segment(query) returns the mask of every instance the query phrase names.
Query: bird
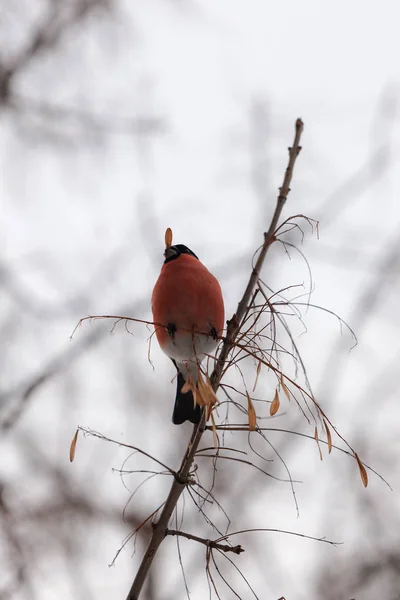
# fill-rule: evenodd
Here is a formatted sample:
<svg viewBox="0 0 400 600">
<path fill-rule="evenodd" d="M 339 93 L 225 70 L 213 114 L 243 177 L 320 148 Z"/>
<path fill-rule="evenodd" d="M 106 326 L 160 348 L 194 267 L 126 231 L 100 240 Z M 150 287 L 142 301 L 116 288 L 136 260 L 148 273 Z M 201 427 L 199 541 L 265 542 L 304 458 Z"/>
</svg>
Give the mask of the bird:
<svg viewBox="0 0 400 600">
<path fill-rule="evenodd" d="M 218 281 L 208 270 L 193 251 L 183 244 L 167 245 L 164 255 L 165 260 L 153 290 L 151 302 L 157 340 L 163 352 L 171 359 L 177 370 L 177 387 L 172 422 L 177 425 L 189 421 L 195 424 L 199 424 L 202 414 L 202 407 L 195 403 L 192 390 L 186 382 L 197 385 L 199 365 L 205 357 L 213 352 L 223 331 L 224 321 L 224 304 L 221 287 Z"/>
</svg>

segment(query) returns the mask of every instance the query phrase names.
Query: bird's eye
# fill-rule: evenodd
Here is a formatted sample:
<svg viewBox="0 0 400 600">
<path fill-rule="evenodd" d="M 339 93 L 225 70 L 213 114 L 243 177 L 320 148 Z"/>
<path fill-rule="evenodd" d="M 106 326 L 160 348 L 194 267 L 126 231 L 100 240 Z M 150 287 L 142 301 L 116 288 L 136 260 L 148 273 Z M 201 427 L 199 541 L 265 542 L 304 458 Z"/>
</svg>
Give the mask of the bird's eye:
<svg viewBox="0 0 400 600">
<path fill-rule="evenodd" d="M 166 259 L 168 259 L 178 254 L 178 253 L 177 249 L 173 246 L 169 246 L 171 247 L 165 249 L 164 255 Z"/>
</svg>

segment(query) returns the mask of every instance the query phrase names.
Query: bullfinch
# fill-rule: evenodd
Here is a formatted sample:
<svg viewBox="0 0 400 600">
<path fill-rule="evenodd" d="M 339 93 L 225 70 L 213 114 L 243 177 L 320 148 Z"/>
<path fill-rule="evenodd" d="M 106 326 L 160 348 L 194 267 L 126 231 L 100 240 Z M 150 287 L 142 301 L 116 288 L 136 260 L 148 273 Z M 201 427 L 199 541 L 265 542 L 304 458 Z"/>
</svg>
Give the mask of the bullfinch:
<svg viewBox="0 0 400 600">
<path fill-rule="evenodd" d="M 224 322 L 224 305 L 221 288 L 217 280 L 200 261 L 196 255 L 186 245 L 178 244 L 167 247 L 164 254 L 165 260 L 152 294 L 153 321 L 157 324 L 155 332 L 161 349 L 170 357 L 177 370 L 177 390 L 172 420 L 174 424 L 181 424 L 187 420 L 195 424 L 199 423 L 203 408 L 195 404 L 192 391 L 187 387 L 182 390 L 189 375 L 195 386 L 198 376 L 198 366 L 204 358 L 215 350 L 218 338 L 222 333 Z"/>
</svg>

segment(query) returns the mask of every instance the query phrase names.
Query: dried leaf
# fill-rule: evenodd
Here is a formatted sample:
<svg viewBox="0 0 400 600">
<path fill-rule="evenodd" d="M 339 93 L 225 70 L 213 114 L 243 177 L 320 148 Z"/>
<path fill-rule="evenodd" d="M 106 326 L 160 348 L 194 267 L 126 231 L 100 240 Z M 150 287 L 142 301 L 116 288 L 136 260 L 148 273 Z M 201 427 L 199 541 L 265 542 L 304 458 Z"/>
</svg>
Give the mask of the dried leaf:
<svg viewBox="0 0 400 600">
<path fill-rule="evenodd" d="M 364 487 L 367 487 L 368 485 L 368 477 L 367 472 L 359 457 L 357 453 L 355 453 L 355 458 L 358 464 L 359 469 L 361 478 L 363 483 Z"/>
<path fill-rule="evenodd" d="M 270 416 L 274 416 L 278 411 L 280 406 L 280 401 L 278 391 L 278 389 L 276 389 L 274 398 L 270 406 Z"/>
<path fill-rule="evenodd" d="M 327 437 L 328 449 L 329 453 L 331 453 L 332 449 L 332 438 L 330 430 L 326 421 L 323 418 L 323 422 L 325 427 Z"/>
<path fill-rule="evenodd" d="M 194 407 L 196 407 L 198 403 L 198 398 L 197 389 L 195 386 L 192 388 L 193 402 Z"/>
<path fill-rule="evenodd" d="M 197 385 L 199 396 L 199 404 L 202 406 L 206 406 L 210 403 L 209 400 L 209 395 L 206 384 L 204 380 L 200 371 L 199 369 L 198 374 L 198 378 Z"/>
<path fill-rule="evenodd" d="M 256 420 L 256 413 L 252 401 L 248 392 L 246 391 L 248 403 L 248 420 L 249 428 L 250 432 L 255 430 L 257 425 Z"/>
<path fill-rule="evenodd" d="M 215 448 L 218 448 L 219 446 L 218 434 L 217 433 L 215 422 L 213 414 L 211 414 L 211 419 L 213 436 L 213 440 Z"/>
<path fill-rule="evenodd" d="M 197 384 L 198 396 L 198 403 L 202 406 L 207 406 L 206 422 L 208 420 L 214 407 L 218 401 L 218 399 L 211 385 L 208 377 L 206 375 L 206 379 L 204 379 L 202 374 L 200 370 L 198 372 L 198 380 Z"/>
<path fill-rule="evenodd" d="M 74 462 L 73 461 L 75 457 L 75 453 L 78 435 L 79 434 L 79 430 L 77 429 L 75 433 L 70 446 L 70 450 L 69 454 L 70 462 Z"/>
<path fill-rule="evenodd" d="M 289 402 L 290 400 L 290 394 L 289 390 L 284 382 L 283 375 L 281 372 L 280 381 L 281 385 L 284 392 L 288 400 Z"/>
<path fill-rule="evenodd" d="M 323 459 L 323 457 L 319 441 L 318 432 L 317 427 L 315 427 L 314 433 L 314 437 L 318 447 L 320 458 L 321 462 Z"/>
<path fill-rule="evenodd" d="M 173 236 L 171 228 L 167 228 L 165 234 L 165 245 L 166 249 L 171 248 Z"/>
<path fill-rule="evenodd" d="M 200 369 L 198 369 L 197 382 L 198 387 L 202 394 L 206 395 L 206 384 Z"/>
<path fill-rule="evenodd" d="M 185 382 L 181 389 L 181 392 L 185 394 L 192 390 L 193 393 L 193 390 L 195 387 L 192 377 L 190 373 L 188 373 L 186 377 Z"/>
<path fill-rule="evenodd" d="M 193 396 L 194 407 L 198 404 L 202 405 L 201 404 L 199 400 L 199 395 L 197 394 L 198 390 L 196 386 L 193 381 L 193 379 L 190 373 L 188 373 L 187 378 L 184 384 L 181 389 L 181 392 L 185 394 L 191 391 Z"/>
<path fill-rule="evenodd" d="M 259 361 L 257 366 L 256 377 L 253 389 L 252 391 L 254 392 L 256 388 L 257 385 L 262 363 Z"/>
<path fill-rule="evenodd" d="M 207 385 L 208 391 L 212 400 L 212 405 L 214 405 L 218 403 L 218 399 L 216 394 L 212 387 L 209 379 L 207 377 Z"/>
</svg>

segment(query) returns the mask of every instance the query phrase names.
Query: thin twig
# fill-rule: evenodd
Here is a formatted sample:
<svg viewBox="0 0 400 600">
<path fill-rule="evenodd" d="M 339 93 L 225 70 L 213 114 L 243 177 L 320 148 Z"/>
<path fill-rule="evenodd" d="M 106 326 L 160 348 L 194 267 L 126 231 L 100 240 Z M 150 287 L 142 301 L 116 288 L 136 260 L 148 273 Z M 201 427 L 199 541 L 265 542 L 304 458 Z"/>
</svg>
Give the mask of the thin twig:
<svg viewBox="0 0 400 600">
<path fill-rule="evenodd" d="M 213 540 L 202 538 L 182 531 L 176 530 L 167 529 L 165 535 L 180 536 L 190 540 L 192 540 L 205 545 L 210 548 L 217 549 L 224 552 L 232 552 L 238 554 L 244 552 L 244 548 L 241 547 L 241 545 L 234 546 L 230 546 L 226 544 L 222 544 Z"/>
<path fill-rule="evenodd" d="M 155 462 L 166 469 L 170 474 L 175 475 L 175 472 L 169 467 L 150 454 L 139 448 L 130 444 L 127 444 L 120 441 L 109 438 L 102 434 L 93 430 L 80 426 L 78 426 L 78 430 L 85 434 L 95 437 L 100 439 L 117 445 L 123 447 L 130 449 L 143 455 Z"/>
<path fill-rule="evenodd" d="M 274 213 L 268 230 L 264 235 L 264 242 L 245 291 L 235 314 L 228 323 L 227 335 L 224 341 L 213 373 L 211 377 L 211 384 L 215 393 L 218 389 L 228 355 L 240 330 L 241 321 L 245 315 L 257 284 L 269 246 L 275 241 L 275 232 L 290 189 L 290 185 L 297 156 L 301 150 L 300 140 L 303 129 L 303 123 L 301 119 L 296 119 L 295 132 L 293 145 L 289 150 L 289 159 L 282 186 L 280 188 Z M 187 485 L 188 477 L 193 461 L 206 426 L 206 411 L 204 411 L 199 424 L 193 428 L 193 432 L 179 470 L 175 476 L 175 480 L 172 485 L 159 519 L 154 526 L 152 536 L 147 549 L 135 577 L 126 600 L 138 600 L 141 591 L 148 572 L 159 547 L 166 535 L 168 525 L 179 498 Z"/>
<path fill-rule="evenodd" d="M 215 541 L 220 542 L 226 540 L 231 537 L 235 535 L 239 535 L 247 533 L 262 532 L 270 532 L 281 533 L 303 538 L 315 541 L 324 543 L 335 546 L 342 545 L 344 542 L 336 542 L 329 540 L 324 537 L 316 537 L 308 535 L 290 531 L 273 528 L 252 528 L 250 529 L 242 530 L 229 533 Z"/>
<path fill-rule="evenodd" d="M 257 426 L 256 432 L 268 431 L 271 432 L 285 433 L 306 438 L 315 441 L 315 437 L 305 433 L 297 431 L 278 428 L 261 427 Z M 242 431 L 248 433 L 250 432 L 248 424 L 243 425 L 239 424 L 234 424 L 230 425 L 216 425 L 215 430 L 237 432 Z M 361 463 L 365 468 L 373 473 L 393 492 L 393 489 L 385 478 L 378 472 L 363 461 Z M 331 447 L 336 450 L 341 452 L 354 459 L 354 454 L 332 443 Z M 329 445 L 329 443 L 323 439 L 319 439 L 319 444 Z M 206 426 L 206 429 L 212 431 L 212 426 Z"/>
</svg>

